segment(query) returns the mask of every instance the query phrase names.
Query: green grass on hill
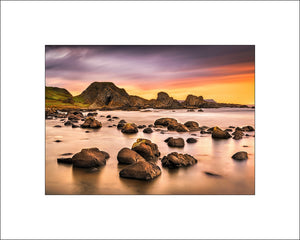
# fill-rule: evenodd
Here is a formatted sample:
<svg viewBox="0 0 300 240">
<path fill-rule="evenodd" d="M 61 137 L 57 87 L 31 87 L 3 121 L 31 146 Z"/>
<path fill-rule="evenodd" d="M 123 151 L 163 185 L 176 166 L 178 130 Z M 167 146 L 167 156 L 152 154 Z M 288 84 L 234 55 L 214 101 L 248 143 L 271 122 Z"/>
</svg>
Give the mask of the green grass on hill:
<svg viewBox="0 0 300 240">
<path fill-rule="evenodd" d="M 90 105 L 84 102 L 84 99 L 78 96 L 74 97 L 65 89 L 64 88 L 50 87 L 46 87 L 45 92 L 45 107 L 48 108 L 86 108 Z M 68 102 L 68 100 L 72 100 L 73 98 L 74 103 Z"/>
</svg>

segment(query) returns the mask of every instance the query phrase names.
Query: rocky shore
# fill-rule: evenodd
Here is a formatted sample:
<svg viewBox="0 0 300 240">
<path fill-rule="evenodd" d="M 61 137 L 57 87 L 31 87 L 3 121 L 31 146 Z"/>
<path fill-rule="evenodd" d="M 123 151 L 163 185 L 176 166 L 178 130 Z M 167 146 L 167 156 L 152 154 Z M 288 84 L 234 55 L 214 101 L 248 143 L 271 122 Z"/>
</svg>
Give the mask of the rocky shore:
<svg viewBox="0 0 300 240">
<path fill-rule="evenodd" d="M 45 114 L 46 119 L 55 119 L 60 120 L 61 125 L 55 125 L 52 127 L 59 128 L 67 127 L 89 129 L 85 132 L 94 131 L 103 127 L 100 117 L 105 121 L 110 122 L 117 121 L 116 124 L 109 125 L 112 131 L 119 131 L 125 135 L 132 135 L 141 131 L 148 134 L 153 134 L 156 132 L 173 134 L 174 133 L 186 132 L 196 136 L 195 132 L 201 135 L 211 135 L 212 141 L 228 141 L 231 137 L 235 142 L 245 137 L 251 137 L 248 133 L 256 131 L 253 126 L 229 126 L 225 129 L 222 129 L 217 126 L 200 126 L 198 122 L 192 120 L 182 123 L 174 118 L 160 118 L 155 120 L 153 124 L 145 125 L 139 125 L 132 122 L 128 122 L 124 119 L 119 120 L 119 117 L 111 114 L 98 116 L 98 112 L 88 111 L 90 112 L 74 110 L 65 112 L 55 109 L 46 109 Z M 148 139 L 142 138 L 137 138 L 135 142 L 130 146 L 125 146 L 119 150 L 116 159 L 121 166 L 125 166 L 119 171 L 120 178 L 128 178 L 142 180 L 150 180 L 160 176 L 165 170 L 160 168 L 157 164 L 157 161 L 161 161 L 162 168 L 169 169 L 191 167 L 201 161 L 188 153 L 171 151 L 162 157 L 157 144 Z M 66 153 L 58 158 L 57 162 L 61 164 L 71 164 L 75 168 L 95 169 L 105 167 L 106 162 L 110 160 L 110 153 L 101 150 L 91 145 L 90 148 L 85 148 L 74 154 L 70 153 Z M 197 138 L 191 136 L 185 140 L 180 137 L 169 137 L 164 140 L 169 147 L 180 150 L 187 144 L 192 144 L 197 142 Z M 244 151 L 232 153 L 232 161 L 244 161 L 248 159 L 248 154 Z M 204 172 L 205 174 L 214 177 L 220 177 L 219 173 Z M 56 144 L 62 144 L 60 140 Z M 202 99 L 196 99 L 198 102 Z"/>
</svg>

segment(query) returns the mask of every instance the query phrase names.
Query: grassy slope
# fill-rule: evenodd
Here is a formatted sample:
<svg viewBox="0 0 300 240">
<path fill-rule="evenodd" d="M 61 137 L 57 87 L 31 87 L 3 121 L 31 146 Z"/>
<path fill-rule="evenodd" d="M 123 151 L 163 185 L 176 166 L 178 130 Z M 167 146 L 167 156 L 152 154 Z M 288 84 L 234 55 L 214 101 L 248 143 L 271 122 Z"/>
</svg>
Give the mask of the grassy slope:
<svg viewBox="0 0 300 240">
<path fill-rule="evenodd" d="M 46 108 L 52 108 L 50 107 L 61 108 L 85 108 L 89 106 L 89 104 L 85 104 L 83 99 L 77 96 L 78 97 L 73 97 L 66 89 L 54 87 L 46 87 L 45 92 L 45 102 Z M 66 100 L 71 98 L 74 100 L 74 104 L 66 102 L 63 102 Z"/>
</svg>

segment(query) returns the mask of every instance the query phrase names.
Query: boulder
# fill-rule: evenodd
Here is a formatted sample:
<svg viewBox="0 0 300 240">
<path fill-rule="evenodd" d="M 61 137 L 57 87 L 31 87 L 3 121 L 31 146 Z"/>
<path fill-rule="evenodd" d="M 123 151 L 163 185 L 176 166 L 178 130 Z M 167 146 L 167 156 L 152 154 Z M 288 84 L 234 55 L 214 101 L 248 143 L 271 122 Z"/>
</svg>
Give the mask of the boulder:
<svg viewBox="0 0 300 240">
<path fill-rule="evenodd" d="M 91 128 L 95 129 L 103 127 L 102 126 L 101 122 L 100 122 L 93 117 L 88 117 L 84 120 L 86 121 L 81 125 L 81 128 Z"/>
<path fill-rule="evenodd" d="M 73 167 L 84 168 L 91 168 L 98 167 L 102 166 L 106 164 L 106 159 L 110 158 L 109 157 L 108 153 L 101 151 L 97 148 L 89 148 L 87 149 L 83 149 L 78 153 L 77 153 L 72 157 Z"/>
<path fill-rule="evenodd" d="M 198 112 L 203 112 L 203 110 L 201 109 L 199 109 Z"/>
<path fill-rule="evenodd" d="M 170 124 L 176 124 L 177 122 L 177 120 L 173 118 L 159 118 L 161 119 L 157 119 L 154 123 L 155 127 L 157 125 L 165 126 L 168 126 Z"/>
<path fill-rule="evenodd" d="M 226 131 L 221 130 L 219 127 L 214 127 L 212 133 L 212 138 L 217 139 L 226 139 L 231 138 L 231 135 Z"/>
<path fill-rule="evenodd" d="M 117 159 L 119 163 L 124 164 L 130 164 L 135 163 L 139 161 L 144 161 L 146 160 L 142 157 L 136 152 L 128 148 L 122 148 L 119 152 L 117 156 Z"/>
<path fill-rule="evenodd" d="M 193 165 L 197 163 L 197 160 L 192 156 L 188 154 L 180 154 L 176 152 L 172 152 L 166 156 L 165 155 L 161 161 L 163 167 L 174 168 L 185 167 Z"/>
<path fill-rule="evenodd" d="M 138 161 L 138 162 L 128 166 L 129 167 L 126 167 L 120 171 L 119 176 L 125 178 L 129 178 L 143 180 L 150 180 L 160 175 L 161 174 L 161 170 L 158 166 L 153 163 L 144 161 Z"/>
<path fill-rule="evenodd" d="M 197 141 L 197 139 L 193 138 L 189 138 L 185 141 L 188 143 L 196 143 Z"/>
<path fill-rule="evenodd" d="M 92 116 L 97 116 L 99 114 L 96 112 L 90 112 L 86 115 L 89 117 L 89 116 L 94 117 Z"/>
<path fill-rule="evenodd" d="M 72 128 L 79 128 L 81 126 L 73 124 L 72 123 Z"/>
<path fill-rule="evenodd" d="M 57 128 L 61 128 L 63 126 L 59 125 L 55 125 L 54 127 Z"/>
<path fill-rule="evenodd" d="M 111 115 L 107 115 L 106 118 L 111 118 Z"/>
<path fill-rule="evenodd" d="M 59 163 L 70 164 L 74 163 L 72 161 L 72 158 L 57 158 L 57 162 Z"/>
<path fill-rule="evenodd" d="M 181 148 L 184 147 L 185 144 L 183 138 L 175 138 L 171 137 L 167 139 L 166 139 L 169 147 L 177 147 Z"/>
<path fill-rule="evenodd" d="M 233 138 L 234 140 L 238 140 L 242 139 L 244 134 L 243 131 L 239 130 L 237 130 L 231 134 L 235 136 Z"/>
<path fill-rule="evenodd" d="M 146 128 L 146 125 L 138 125 L 137 128 L 141 129 Z"/>
<path fill-rule="evenodd" d="M 241 151 L 236 153 L 231 157 L 235 160 L 242 161 L 242 160 L 246 160 L 248 159 L 248 155 L 247 152 L 243 151 Z"/>
<path fill-rule="evenodd" d="M 154 131 L 149 127 L 146 128 L 142 131 L 145 133 L 152 133 Z"/>
<path fill-rule="evenodd" d="M 122 128 L 122 133 L 129 134 L 133 134 L 138 132 L 138 128 L 137 128 L 136 124 L 132 123 L 126 123 Z"/>
<path fill-rule="evenodd" d="M 160 151 L 159 153 L 158 146 L 154 143 L 153 143 L 150 141 L 151 140 L 139 138 L 141 139 L 137 139 L 137 140 L 132 146 L 132 150 L 136 152 L 142 156 L 146 161 L 150 161 L 155 160 L 160 156 Z"/>
<path fill-rule="evenodd" d="M 167 129 L 171 131 L 184 132 L 188 132 L 189 130 L 186 126 L 180 123 L 175 123 L 177 124 L 169 124 L 167 128 Z"/>
<path fill-rule="evenodd" d="M 225 131 L 230 132 L 234 131 L 230 128 L 227 129 L 225 129 Z"/>
<path fill-rule="evenodd" d="M 71 121 L 67 121 L 63 124 L 66 126 L 68 126 L 72 125 L 72 122 Z"/>
<path fill-rule="evenodd" d="M 199 130 L 199 124 L 197 122 L 193 121 L 188 121 L 185 123 L 184 124 L 189 130 L 190 131 L 195 131 Z"/>
<path fill-rule="evenodd" d="M 243 129 L 242 130 L 247 132 L 254 131 L 256 130 L 251 126 L 245 126 L 241 128 Z"/>
</svg>

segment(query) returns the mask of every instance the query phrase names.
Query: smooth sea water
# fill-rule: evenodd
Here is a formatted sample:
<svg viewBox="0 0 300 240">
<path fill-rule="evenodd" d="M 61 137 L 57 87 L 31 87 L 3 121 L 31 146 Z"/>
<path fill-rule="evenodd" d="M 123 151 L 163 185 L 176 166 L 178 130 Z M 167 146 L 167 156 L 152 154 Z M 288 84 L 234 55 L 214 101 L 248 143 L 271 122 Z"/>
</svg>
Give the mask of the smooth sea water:
<svg viewBox="0 0 300 240">
<path fill-rule="evenodd" d="M 143 133 L 143 128 L 136 134 L 126 135 L 115 127 L 108 128 L 109 125 L 117 124 L 121 119 L 131 122 L 148 125 L 153 124 L 156 119 L 164 117 L 174 118 L 183 124 L 187 121 L 197 121 L 200 126 L 204 125 L 209 127 L 218 126 L 225 129 L 231 126 L 240 127 L 248 125 L 254 126 L 254 109 L 224 108 L 217 109 L 203 109 L 204 112 L 189 112 L 185 109 L 179 110 L 154 110 L 150 112 L 132 111 L 99 111 L 96 117 L 102 124 L 102 128 L 97 130 L 76 128 L 69 126 L 64 126 L 60 118 L 46 121 L 45 194 L 255 194 L 254 145 L 255 141 L 254 132 L 249 132 L 249 137 L 244 136 L 242 140 L 226 139 L 218 140 L 212 139 L 211 134 L 202 134 L 198 131 L 185 133 L 169 132 L 162 134 L 158 130 L 150 134 Z M 193 156 L 198 160 L 197 164 L 186 168 L 172 169 L 161 167 L 161 159 L 155 163 L 163 170 L 160 176 L 149 181 L 119 178 L 119 172 L 128 165 L 119 165 L 117 159 L 118 152 L 124 147 L 131 147 L 137 138 L 146 138 L 157 144 L 161 154 L 161 158 L 172 152 L 187 153 Z M 105 166 L 96 171 L 74 168 L 70 165 L 57 163 L 57 157 L 70 157 L 60 155 L 66 153 L 78 153 L 81 149 L 95 147 L 109 153 L 110 157 Z M 185 148 L 171 148 L 163 141 L 170 136 L 175 137 L 181 137 L 185 140 L 190 137 L 197 138 L 197 143 L 191 144 L 185 143 Z M 239 151 L 248 151 L 248 160 L 240 162 L 233 160 L 230 156 Z M 108 121 L 107 115 L 120 117 L 112 121 Z M 205 174 L 206 171 L 220 175 L 220 177 L 216 177 Z M 61 125 L 61 128 L 55 128 L 54 125 Z M 59 139 L 63 142 L 54 142 Z M 86 134 L 86 130 L 91 131 Z"/>
</svg>

